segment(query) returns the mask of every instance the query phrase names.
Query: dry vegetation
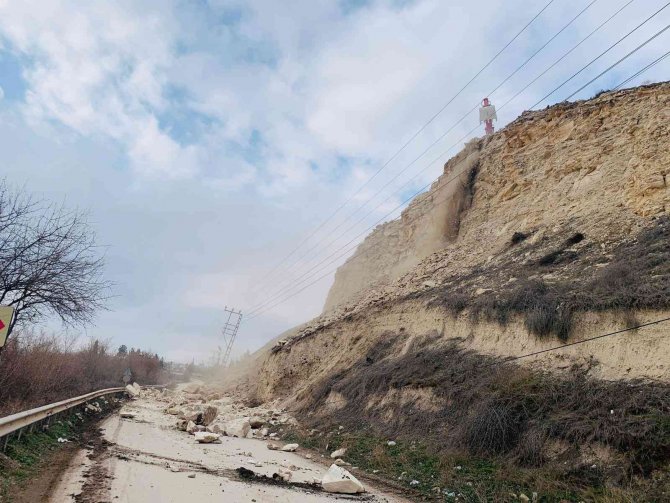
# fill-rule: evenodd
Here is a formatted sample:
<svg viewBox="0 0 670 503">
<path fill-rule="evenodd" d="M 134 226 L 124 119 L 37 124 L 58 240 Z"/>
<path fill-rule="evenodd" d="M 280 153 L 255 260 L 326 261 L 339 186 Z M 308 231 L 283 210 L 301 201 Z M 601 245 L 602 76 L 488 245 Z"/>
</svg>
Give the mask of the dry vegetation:
<svg viewBox="0 0 670 503">
<path fill-rule="evenodd" d="M 656 220 L 637 236 L 616 245 L 613 250 L 589 241 L 589 237 L 575 231 L 557 245 L 551 239 L 537 244 L 525 243 L 529 234 L 516 232 L 511 236 L 509 249 L 498 262 L 475 270 L 466 277 L 456 277 L 430 292 L 422 292 L 414 296 L 431 295 L 431 304 L 442 306 L 455 314 L 468 310 L 473 318 L 492 320 L 504 325 L 515 315 L 523 315 L 528 331 L 540 337 L 555 336 L 565 341 L 571 334 L 575 315 L 582 312 L 595 311 L 619 312 L 631 326 L 635 323 L 633 311 L 644 309 L 667 309 L 670 305 L 670 218 L 665 217 Z M 475 294 L 477 287 L 483 287 L 486 291 L 480 295 Z"/>
<path fill-rule="evenodd" d="M 106 344 L 99 341 L 92 341 L 82 348 L 76 348 L 76 341 L 56 336 L 24 334 L 11 338 L 0 355 L 0 416 L 6 415 L 31 408 L 69 398 L 102 388 L 123 386 L 123 376 L 125 369 L 130 368 L 133 380 L 143 384 L 157 384 L 165 381 L 167 377 L 162 360 L 157 355 L 137 350 L 131 350 L 125 353 L 111 352 Z"/>
<path fill-rule="evenodd" d="M 401 357 L 399 348 L 407 339 L 401 335 L 387 334 L 383 341 L 352 367 L 325 380 L 299 398 L 299 415 L 307 420 L 307 426 L 316 428 L 345 426 L 346 430 L 381 438 L 391 438 L 428 445 L 428 455 L 439 461 L 462 455 L 489 463 L 526 470 L 531 474 L 550 473 L 545 488 L 560 491 L 567 490 L 582 495 L 583 491 L 626 490 L 641 482 L 650 497 L 670 488 L 666 477 L 665 486 L 645 481 L 661 472 L 666 474 L 670 460 L 670 385 L 659 383 L 599 381 L 589 378 L 585 369 L 576 368 L 563 376 L 551 375 L 520 367 L 464 350 L 454 343 L 446 343 L 435 336 L 415 340 Z M 400 392 L 418 393 L 430 397 L 430 408 L 418 398 L 385 401 L 384 398 Z M 327 405 L 329 396 L 345 397 L 336 407 Z"/>
</svg>

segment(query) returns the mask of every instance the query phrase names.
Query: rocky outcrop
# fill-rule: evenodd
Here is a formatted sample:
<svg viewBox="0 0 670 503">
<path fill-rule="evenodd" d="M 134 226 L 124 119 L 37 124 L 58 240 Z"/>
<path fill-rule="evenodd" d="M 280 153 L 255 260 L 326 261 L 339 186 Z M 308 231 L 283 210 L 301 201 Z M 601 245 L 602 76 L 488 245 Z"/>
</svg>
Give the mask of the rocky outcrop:
<svg viewBox="0 0 670 503">
<path fill-rule="evenodd" d="M 338 317 L 360 305 L 373 303 L 383 291 L 384 298 L 433 284 L 459 269 L 470 269 L 504 251 L 514 233 L 531 234 L 536 241 L 565 229 L 575 229 L 597 241 L 616 241 L 645 226 L 649 219 L 670 213 L 670 156 L 668 152 L 670 108 L 670 84 L 664 83 L 628 90 L 605 93 L 589 101 L 559 104 L 541 111 L 527 112 L 492 137 L 474 140 L 445 165 L 444 172 L 426 193 L 417 197 L 398 219 L 378 226 L 358 248 L 353 256 L 338 270 L 324 308 L 325 316 Z"/>
<path fill-rule="evenodd" d="M 257 378 L 259 399 L 311 393 L 315 381 L 347 371 L 390 333 L 400 331 L 407 341 L 434 332 L 471 350 L 492 355 L 511 356 L 548 349 L 561 341 L 583 339 L 667 316 L 670 308 L 670 188 L 667 183 L 670 172 L 670 82 L 626 90 L 604 93 L 591 100 L 559 104 L 540 111 L 527 112 L 491 137 L 475 140 L 445 165 L 445 171 L 429 191 L 412 202 L 400 219 L 377 227 L 339 271 L 322 315 L 285 336 L 266 358 Z M 586 365 L 593 376 L 611 379 L 643 377 L 670 381 L 669 353 L 663 337 L 668 327 L 658 324 L 616 340 L 606 339 L 521 362 L 555 369 Z M 416 399 L 430 407 L 430 398 L 414 396 L 406 395 L 393 400 Z M 339 399 L 333 394 L 333 408 Z"/>
</svg>

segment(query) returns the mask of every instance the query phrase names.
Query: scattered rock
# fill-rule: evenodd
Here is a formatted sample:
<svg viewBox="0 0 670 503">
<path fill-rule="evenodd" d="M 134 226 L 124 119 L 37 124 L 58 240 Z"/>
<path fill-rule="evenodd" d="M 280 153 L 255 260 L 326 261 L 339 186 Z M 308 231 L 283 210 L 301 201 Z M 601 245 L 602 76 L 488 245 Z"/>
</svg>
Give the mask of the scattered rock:
<svg viewBox="0 0 670 503">
<path fill-rule="evenodd" d="M 268 443 L 267 446 L 268 449 L 271 450 L 278 450 L 281 448 L 277 445 L 272 443 Z"/>
<path fill-rule="evenodd" d="M 328 492 L 347 494 L 353 494 L 365 492 L 365 488 L 351 473 L 335 464 L 334 463 L 324 475 L 321 482 L 323 489 Z"/>
<path fill-rule="evenodd" d="M 188 478 L 192 478 L 192 479 L 196 477 L 196 474 L 190 474 L 189 473 Z"/>
<path fill-rule="evenodd" d="M 205 430 L 214 433 L 221 435 L 222 435 L 226 434 L 225 430 L 225 426 L 220 423 L 216 422 L 218 423 L 211 424 L 207 426 L 206 426 Z"/>
<path fill-rule="evenodd" d="M 136 417 L 136 413 L 128 411 L 122 411 L 124 410 L 120 411 L 120 417 L 123 418 L 132 419 Z"/>
<path fill-rule="evenodd" d="M 287 482 L 291 479 L 293 473 L 289 470 L 284 468 L 279 468 L 278 470 L 278 474 L 281 479 Z"/>
<path fill-rule="evenodd" d="M 331 453 L 331 458 L 339 458 L 343 457 L 346 453 L 347 448 L 341 448 Z"/>
<path fill-rule="evenodd" d="M 211 424 L 217 417 L 218 411 L 217 407 L 212 406 L 208 405 L 205 409 L 202 415 L 202 419 L 201 421 L 203 425 L 207 426 Z"/>
<path fill-rule="evenodd" d="M 396 444 L 396 442 L 394 441 L 388 441 L 387 444 L 389 446 L 395 446 Z"/>
<path fill-rule="evenodd" d="M 287 444 L 282 447 L 281 450 L 285 452 L 293 452 L 297 450 L 299 446 L 299 444 L 293 443 L 289 444 Z"/>
<path fill-rule="evenodd" d="M 195 433 L 196 429 L 196 424 L 192 421 L 188 421 L 187 425 L 186 426 L 186 432 L 191 434 Z"/>
<path fill-rule="evenodd" d="M 415 486 L 421 485 L 419 484 L 421 483 L 417 480 L 415 479 L 411 481 L 410 481 L 409 485 L 414 487 Z"/>
<path fill-rule="evenodd" d="M 184 387 L 183 390 L 185 393 L 194 394 L 198 393 L 202 387 L 198 384 L 194 383 L 190 383 Z"/>
<path fill-rule="evenodd" d="M 345 462 L 343 459 L 339 458 L 335 460 L 334 463 L 335 464 L 339 466 L 351 466 L 350 463 Z"/>
<path fill-rule="evenodd" d="M 245 438 L 249 432 L 251 428 L 249 421 L 245 418 L 229 421 L 225 426 L 225 433 L 229 436 L 241 438 Z"/>
<path fill-rule="evenodd" d="M 519 496 L 519 500 L 525 503 L 528 503 L 530 500 L 530 498 L 526 495 L 523 493 L 522 492 Z"/>
<path fill-rule="evenodd" d="M 198 443 L 220 443 L 219 435 L 214 433 L 208 432 L 203 432 L 199 431 L 194 433 L 195 439 Z"/>
<path fill-rule="evenodd" d="M 265 424 L 265 420 L 262 418 L 257 416 L 253 416 L 249 421 L 251 429 L 256 429 L 260 428 Z"/>
</svg>

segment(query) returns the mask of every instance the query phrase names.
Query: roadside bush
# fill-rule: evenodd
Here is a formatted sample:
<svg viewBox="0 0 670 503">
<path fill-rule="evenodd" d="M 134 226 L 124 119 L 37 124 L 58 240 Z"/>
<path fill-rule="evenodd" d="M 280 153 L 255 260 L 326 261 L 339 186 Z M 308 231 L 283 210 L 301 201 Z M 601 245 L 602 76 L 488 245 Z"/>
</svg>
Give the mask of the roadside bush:
<svg viewBox="0 0 670 503">
<path fill-rule="evenodd" d="M 455 343 L 442 341 L 438 335 L 415 339 L 401 355 L 399 350 L 407 344 L 407 338 L 389 332 L 378 345 L 367 350 L 376 357 L 370 360 L 364 358 L 345 371 L 328 376 L 301 397 L 299 413 L 308 419 L 308 426 L 323 428 L 343 426 L 354 431 L 364 425 L 372 429 L 371 434 L 392 438 L 419 439 L 444 454 L 465 450 L 474 456 L 501 457 L 523 466 L 542 465 L 545 461 L 544 444 L 550 440 L 559 441 L 577 450 L 589 445 L 604 446 L 619 453 L 632 471 L 643 474 L 670 462 L 670 385 L 653 382 L 619 381 L 612 382 L 593 379 L 576 369 L 568 374 L 558 375 L 528 369 L 464 349 Z M 394 401 L 388 398 L 396 395 L 403 390 L 410 396 L 430 396 L 430 410 L 420 410 L 412 400 Z M 325 406 L 331 392 L 344 398 L 336 410 Z"/>
<path fill-rule="evenodd" d="M 107 345 L 99 340 L 91 341 L 83 347 L 78 346 L 74 338 L 41 334 L 22 333 L 11 337 L 0 355 L 0 416 L 2 416 L 79 395 L 102 388 L 122 386 L 124 370 L 130 368 L 134 380 L 143 384 L 157 384 L 165 381 L 167 376 L 157 355 L 135 350 L 122 354 L 111 353 Z"/>
</svg>

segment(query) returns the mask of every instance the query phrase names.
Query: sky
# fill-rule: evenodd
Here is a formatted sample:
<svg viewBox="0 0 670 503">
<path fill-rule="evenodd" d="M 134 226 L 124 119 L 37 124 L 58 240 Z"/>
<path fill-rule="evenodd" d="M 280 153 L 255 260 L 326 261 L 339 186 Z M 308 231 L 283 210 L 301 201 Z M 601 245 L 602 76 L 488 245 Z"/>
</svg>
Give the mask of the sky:
<svg viewBox="0 0 670 503">
<path fill-rule="evenodd" d="M 403 201 L 439 175 L 444 164 L 464 144 L 463 136 L 479 123 L 476 112 L 454 124 L 486 96 L 500 107 L 629 0 L 598 0 L 498 89 L 491 92 L 593 0 L 556 0 L 457 96 L 459 91 L 547 4 L 544 0 L 375 0 L 271 1 L 267 0 L 119 1 L 0 0 L 0 172 L 7 182 L 42 197 L 87 211 L 106 259 L 105 275 L 114 285 L 107 311 L 99 312 L 94 325 L 78 330 L 81 336 L 108 340 L 111 344 L 150 349 L 173 361 L 206 361 L 219 344 L 226 305 L 254 314 L 241 325 L 233 354 L 256 349 L 285 330 L 320 313 L 335 269 L 371 227 L 398 215 Z M 509 122 L 665 4 L 665 0 L 635 0 L 594 35 L 501 110 L 496 128 Z M 559 103 L 670 22 L 669 7 L 536 107 Z M 667 51 L 670 44 L 670 29 L 574 96 L 576 100 L 613 87 Z M 628 84 L 670 79 L 669 57 Z M 447 103 L 446 107 L 397 155 L 393 155 Z M 421 158 L 412 162 L 447 130 L 448 134 Z M 46 328 L 64 330 L 51 320 L 44 320 Z"/>
</svg>

